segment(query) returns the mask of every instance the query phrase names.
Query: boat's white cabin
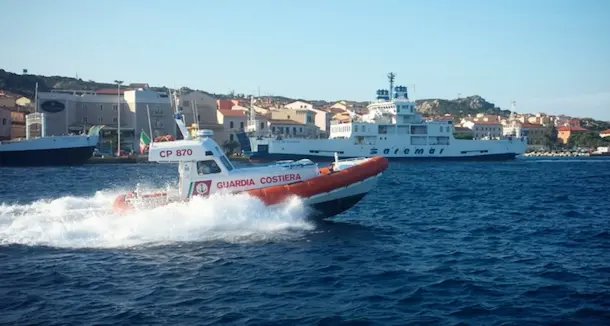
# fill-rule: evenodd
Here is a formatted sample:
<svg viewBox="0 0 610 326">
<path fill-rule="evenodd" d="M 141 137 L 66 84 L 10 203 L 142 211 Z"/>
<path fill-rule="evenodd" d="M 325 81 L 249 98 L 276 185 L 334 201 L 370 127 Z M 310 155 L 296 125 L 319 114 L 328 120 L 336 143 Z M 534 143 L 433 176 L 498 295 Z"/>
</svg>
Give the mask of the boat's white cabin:
<svg viewBox="0 0 610 326">
<path fill-rule="evenodd" d="M 313 178 L 320 174 L 318 166 L 310 160 L 288 161 L 280 161 L 273 165 L 236 169 L 220 147 L 211 137 L 214 132 L 202 129 L 194 139 L 165 142 L 151 143 L 149 149 L 149 161 L 164 163 L 179 163 L 179 190 L 181 198 L 187 198 L 195 195 L 206 196 L 215 192 L 236 192 L 293 183 Z"/>
<path fill-rule="evenodd" d="M 181 140 L 166 142 L 154 142 L 150 144 L 149 151 L 149 161 L 153 161 L 163 163 L 197 163 L 198 170 L 211 171 L 208 173 L 227 173 L 233 170 L 234 167 L 220 147 L 211 137 L 213 133 L 207 130 L 201 130 L 195 139 Z"/>
</svg>

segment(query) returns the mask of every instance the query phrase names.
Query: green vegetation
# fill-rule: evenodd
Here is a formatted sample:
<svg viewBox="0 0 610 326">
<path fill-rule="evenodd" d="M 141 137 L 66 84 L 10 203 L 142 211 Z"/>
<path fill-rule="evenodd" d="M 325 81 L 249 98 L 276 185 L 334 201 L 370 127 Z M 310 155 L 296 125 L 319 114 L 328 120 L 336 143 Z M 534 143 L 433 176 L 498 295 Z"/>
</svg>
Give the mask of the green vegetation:
<svg viewBox="0 0 610 326">
<path fill-rule="evenodd" d="M 544 127 L 544 128 L 542 140 L 542 144 L 540 145 L 543 145 L 551 150 L 554 150 L 560 147 L 561 147 L 562 143 L 561 142 L 558 138 L 558 133 L 557 128 L 553 125 L 548 125 Z"/>
<path fill-rule="evenodd" d="M 585 132 L 572 134 L 568 140 L 567 147 L 571 148 L 580 147 L 584 147 L 591 148 L 603 146 L 610 146 L 610 139 L 605 139 L 600 137 L 598 132 L 594 132 L 588 131 L 590 132 Z"/>
<path fill-rule="evenodd" d="M 233 141 L 226 140 L 222 146 L 224 149 L 226 154 L 230 156 L 231 155 L 233 155 L 235 150 L 239 147 L 239 143 L 233 140 Z"/>
<path fill-rule="evenodd" d="M 591 118 L 583 118 L 579 121 L 581 121 L 581 126 L 589 130 L 589 131 L 593 131 L 598 132 L 610 129 L 610 122 L 606 121 L 601 121 L 595 120 Z"/>
<path fill-rule="evenodd" d="M 464 133 L 454 133 L 455 140 L 456 139 L 464 139 L 469 140 L 473 138 L 472 135 L 471 135 Z"/>
</svg>

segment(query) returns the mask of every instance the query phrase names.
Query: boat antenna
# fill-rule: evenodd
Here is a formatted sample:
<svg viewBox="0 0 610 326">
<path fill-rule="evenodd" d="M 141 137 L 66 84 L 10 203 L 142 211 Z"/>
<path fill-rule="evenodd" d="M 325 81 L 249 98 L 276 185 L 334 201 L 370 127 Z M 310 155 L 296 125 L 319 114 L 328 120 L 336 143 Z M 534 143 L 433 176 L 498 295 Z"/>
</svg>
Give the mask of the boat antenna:
<svg viewBox="0 0 610 326">
<path fill-rule="evenodd" d="M 255 117 L 254 102 L 254 98 L 251 94 L 250 99 L 250 115 L 249 119 L 252 125 L 254 125 Z"/>
<path fill-rule="evenodd" d="M 176 123 L 178 126 L 178 128 L 183 136 L 183 139 L 188 140 L 192 139 L 192 138 L 187 129 L 184 121 L 184 117 L 182 112 L 179 108 L 180 104 L 179 103 L 178 95 L 175 89 L 172 94 L 172 92 L 170 92 L 170 104 L 173 103 L 174 111 L 174 119 Z M 172 100 L 173 97 L 173 102 Z"/>
<path fill-rule="evenodd" d="M 191 102 L 191 106 L 193 113 L 193 123 L 198 125 L 198 118 L 196 110 L 196 100 L 192 101 Z"/>
<path fill-rule="evenodd" d="M 392 72 L 391 72 L 387 75 L 390 85 L 389 93 L 390 95 L 390 101 L 392 97 L 392 95 L 393 85 L 395 80 L 396 74 Z"/>
<path fill-rule="evenodd" d="M 38 82 L 36 82 L 35 86 L 35 90 L 34 105 L 35 113 L 39 112 L 38 111 Z"/>
<path fill-rule="evenodd" d="M 147 111 L 147 114 L 149 129 L 151 143 L 154 142 L 152 129 L 150 113 L 149 106 L 147 103 L 146 107 Z"/>
</svg>

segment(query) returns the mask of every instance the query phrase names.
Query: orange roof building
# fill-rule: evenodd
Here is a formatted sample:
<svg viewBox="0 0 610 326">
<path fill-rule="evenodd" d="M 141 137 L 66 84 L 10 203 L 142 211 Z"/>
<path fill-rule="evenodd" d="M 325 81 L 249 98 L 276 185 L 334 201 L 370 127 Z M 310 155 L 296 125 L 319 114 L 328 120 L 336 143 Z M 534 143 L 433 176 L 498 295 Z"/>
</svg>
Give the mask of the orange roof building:
<svg viewBox="0 0 610 326">
<path fill-rule="evenodd" d="M 562 126 L 558 128 L 557 129 L 558 133 L 557 137 L 562 140 L 563 145 L 567 143 L 571 135 L 576 134 L 574 133 L 579 133 L 588 131 L 588 130 L 579 126 Z"/>
<path fill-rule="evenodd" d="M 609 129 L 602 131 L 599 133 L 600 137 L 604 138 L 606 137 L 610 137 L 610 129 Z"/>
</svg>

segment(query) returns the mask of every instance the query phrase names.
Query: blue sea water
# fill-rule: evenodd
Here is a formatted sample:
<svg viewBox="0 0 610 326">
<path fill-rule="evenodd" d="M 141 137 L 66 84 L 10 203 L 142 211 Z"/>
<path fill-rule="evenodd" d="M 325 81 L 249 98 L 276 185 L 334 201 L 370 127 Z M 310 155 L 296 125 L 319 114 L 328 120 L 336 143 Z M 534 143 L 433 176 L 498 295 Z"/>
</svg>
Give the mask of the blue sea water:
<svg viewBox="0 0 610 326">
<path fill-rule="evenodd" d="M 183 205 L 118 216 L 108 210 L 114 195 L 140 182 L 149 187 L 162 187 L 176 178 L 176 167 L 164 165 L 104 165 L 64 168 L 0 169 L 0 325 L 567 325 L 610 325 L 610 159 L 522 159 L 501 163 L 392 163 L 377 188 L 351 210 L 328 221 L 313 223 L 303 219 L 303 208 L 297 199 L 274 211 L 245 196 L 216 197 Z"/>
</svg>

